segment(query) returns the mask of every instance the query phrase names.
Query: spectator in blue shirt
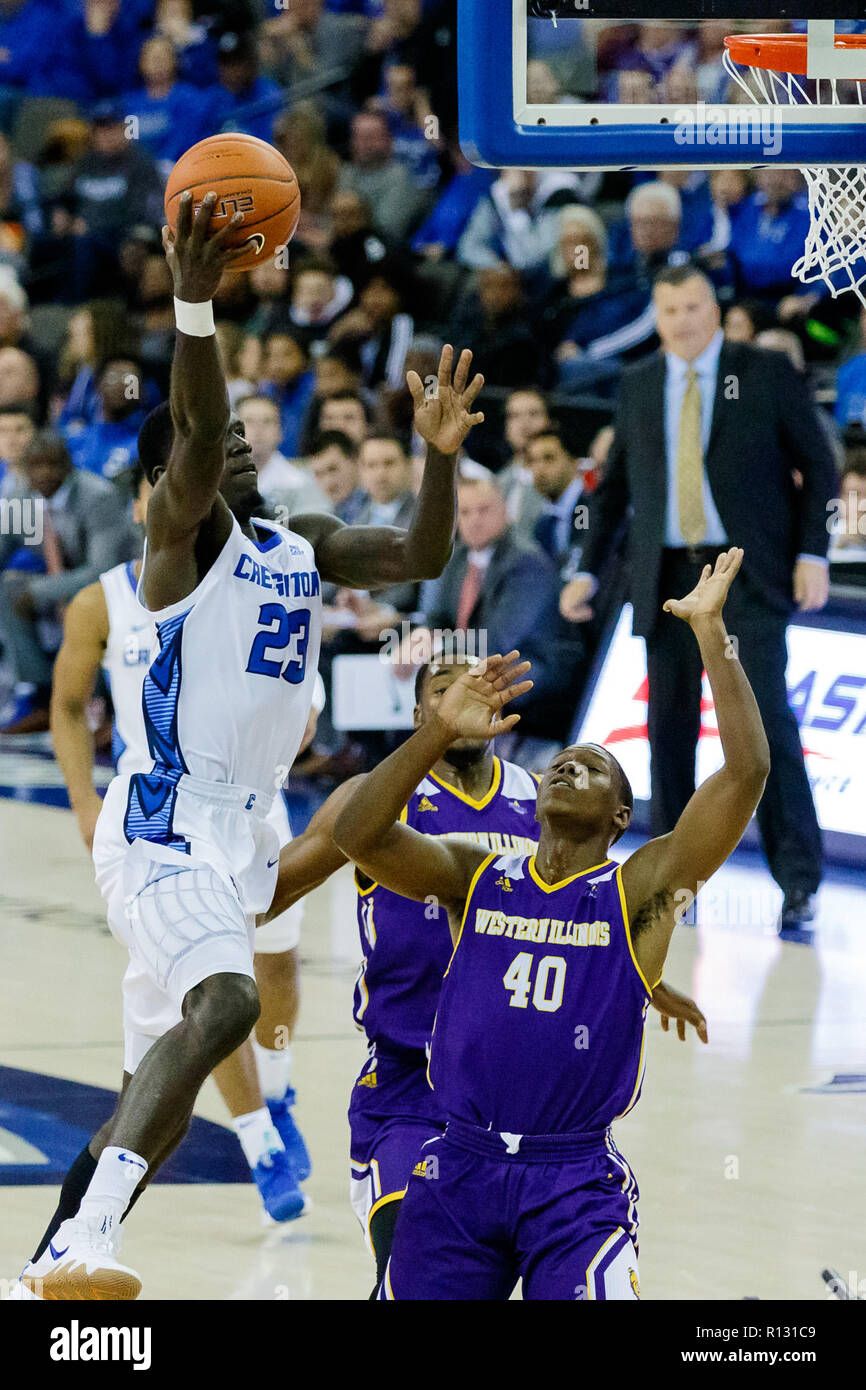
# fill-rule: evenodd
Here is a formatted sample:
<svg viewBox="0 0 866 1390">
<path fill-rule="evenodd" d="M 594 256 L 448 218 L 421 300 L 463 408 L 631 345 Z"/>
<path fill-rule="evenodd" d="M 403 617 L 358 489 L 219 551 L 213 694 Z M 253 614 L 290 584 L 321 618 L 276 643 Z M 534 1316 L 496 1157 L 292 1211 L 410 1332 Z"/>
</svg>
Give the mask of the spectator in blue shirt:
<svg viewBox="0 0 866 1390">
<path fill-rule="evenodd" d="M 217 110 L 222 128 L 240 131 L 272 143 L 276 116 L 286 103 L 287 95 L 274 81 L 260 75 L 255 41 L 252 37 L 229 32 L 222 35 L 218 45 L 218 59 L 219 79 Z"/>
<path fill-rule="evenodd" d="M 315 389 L 315 374 L 310 368 L 308 351 L 300 335 L 288 329 L 281 329 L 268 334 L 264 342 L 264 379 L 260 386 L 261 391 L 276 400 L 279 406 L 283 432 L 279 449 L 290 460 L 300 455 L 300 442 L 304 420 Z"/>
<path fill-rule="evenodd" d="M 100 407 L 96 420 L 89 425 L 72 421 L 63 431 L 73 463 L 77 467 L 112 480 L 132 466 L 136 458 L 137 436 L 146 412 L 142 403 L 143 381 L 140 365 L 133 358 L 115 357 L 105 363 L 99 375 L 98 392 Z"/>
<path fill-rule="evenodd" d="M 167 37 L 156 36 L 149 39 L 142 48 L 139 66 L 144 85 L 124 98 L 127 115 L 137 121 L 137 137 L 145 149 L 154 156 L 166 176 L 177 159 L 196 142 L 216 132 L 218 116 L 216 99 L 213 94 L 177 79 L 176 60 L 173 45 Z"/>
<path fill-rule="evenodd" d="M 802 255 L 810 224 L 808 201 L 802 190 L 802 177 L 796 169 L 770 167 L 759 170 L 756 176 L 756 190 L 747 199 L 732 228 L 730 254 L 739 293 L 767 299 L 778 300 L 799 288 L 791 282 L 792 267 Z"/>
<path fill-rule="evenodd" d="M 192 0 L 157 0 L 154 33 L 169 38 L 174 48 L 180 78 L 197 87 L 210 87 L 217 83 L 216 39 L 210 31 L 211 21 L 198 22 L 194 20 Z"/>
<path fill-rule="evenodd" d="M 0 10 L 0 86 L 32 95 L 53 95 L 86 98 L 87 92 L 70 59 L 76 50 L 70 45 L 75 22 L 73 15 L 47 0 L 3 0 Z"/>
<path fill-rule="evenodd" d="M 412 239 L 412 249 L 432 262 L 447 257 L 452 257 L 478 203 L 489 191 L 498 176 L 496 171 L 472 166 L 456 145 L 452 153 L 456 171 L 432 210 Z"/>
<path fill-rule="evenodd" d="M 406 63 L 394 62 L 386 65 L 383 72 L 385 92 L 376 104 L 388 120 L 393 142 L 393 156 L 406 167 L 417 187 L 428 191 L 436 188 L 440 180 L 438 121 L 431 111 L 428 98 L 418 87 L 414 68 Z"/>
</svg>

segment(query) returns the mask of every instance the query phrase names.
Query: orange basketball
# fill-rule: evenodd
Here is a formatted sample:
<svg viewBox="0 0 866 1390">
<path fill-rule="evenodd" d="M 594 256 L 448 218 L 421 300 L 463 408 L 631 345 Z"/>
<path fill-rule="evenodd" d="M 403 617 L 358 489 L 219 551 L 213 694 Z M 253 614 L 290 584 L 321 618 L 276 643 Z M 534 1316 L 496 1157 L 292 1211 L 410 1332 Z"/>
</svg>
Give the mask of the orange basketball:
<svg viewBox="0 0 866 1390">
<path fill-rule="evenodd" d="M 233 270 L 250 269 L 261 263 L 290 241 L 296 229 L 300 213 L 300 191 L 294 171 L 282 154 L 267 142 L 246 134 L 232 133 L 211 136 L 192 146 L 174 165 L 166 186 L 164 203 L 166 219 L 171 230 L 175 230 L 181 195 L 188 190 L 192 192 L 196 210 L 207 193 L 214 192 L 217 196 L 210 226 L 216 232 L 239 210 L 244 219 L 231 236 L 230 244 L 234 246 L 249 245 L 248 253 L 233 263 Z"/>
</svg>

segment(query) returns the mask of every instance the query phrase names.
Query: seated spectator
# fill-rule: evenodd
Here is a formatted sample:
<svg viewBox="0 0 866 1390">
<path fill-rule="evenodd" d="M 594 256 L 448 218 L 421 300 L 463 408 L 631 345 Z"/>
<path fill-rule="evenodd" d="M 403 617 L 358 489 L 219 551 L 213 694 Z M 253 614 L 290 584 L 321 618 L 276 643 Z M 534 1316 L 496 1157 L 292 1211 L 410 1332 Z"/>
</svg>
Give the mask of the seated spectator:
<svg viewBox="0 0 866 1390">
<path fill-rule="evenodd" d="M 405 377 L 414 370 L 425 384 L 436 377 L 443 344 L 438 339 L 426 335 L 414 338 L 406 355 L 403 381 L 397 386 L 382 385 L 378 390 L 374 408 L 375 424 L 387 432 L 396 434 L 407 446 L 415 466 L 420 465 L 422 475 L 427 444 L 417 435 L 414 426 L 414 402 Z"/>
<path fill-rule="evenodd" d="M 175 320 L 172 276 L 164 255 L 159 253 L 146 256 L 142 270 L 139 287 L 137 320 L 139 331 L 138 355 L 147 374 L 144 399 L 148 409 L 157 404 L 169 391 L 170 372 L 175 340 Z"/>
<path fill-rule="evenodd" d="M 362 369 L 359 355 L 350 342 L 328 348 L 324 354 L 317 357 L 314 364 L 315 383 L 315 396 L 320 401 L 341 391 L 348 391 L 355 394 L 361 389 Z"/>
<path fill-rule="evenodd" d="M 190 147 L 218 129 L 216 105 L 213 96 L 178 78 L 174 46 L 168 36 L 153 36 L 143 44 L 139 61 L 142 86 L 123 97 L 128 118 L 134 118 L 137 139 L 159 164 L 162 174 L 166 177 L 175 161 Z"/>
<path fill-rule="evenodd" d="M 685 262 L 689 258 L 681 246 L 682 201 L 678 190 L 670 184 L 657 179 L 633 188 L 625 202 L 626 219 L 610 229 L 609 257 L 612 266 L 621 271 L 629 271 L 650 286 L 657 272 L 667 266 Z"/>
<path fill-rule="evenodd" d="M 558 209 L 568 203 L 580 202 L 578 175 L 567 171 L 552 171 L 539 175 L 533 171 L 506 169 L 478 203 L 458 244 L 456 259 L 474 270 L 497 264 L 504 260 L 520 271 L 535 271 L 540 269 L 548 258 L 555 244 L 559 224 Z"/>
<path fill-rule="evenodd" d="M 730 342 L 754 342 L 758 334 L 771 327 L 774 321 L 772 308 L 758 300 L 744 299 L 731 304 L 726 311 L 723 318 L 723 327 L 726 340 Z"/>
<path fill-rule="evenodd" d="M 508 396 L 505 408 L 505 439 L 510 451 L 510 460 L 498 475 L 497 482 L 505 498 L 508 521 L 523 540 L 534 541 L 534 526 L 544 509 L 543 499 L 534 486 L 533 478 L 526 459 L 526 450 L 529 440 L 552 423 L 543 391 L 536 388 L 517 388 Z"/>
<path fill-rule="evenodd" d="M 323 90 L 331 89 L 348 79 L 362 58 L 369 26 L 367 20 L 359 14 L 333 13 L 334 4 L 325 5 L 324 0 L 293 0 L 290 7 L 268 7 L 278 11 L 262 25 L 263 54 L 266 67 L 282 85 L 289 88 L 312 81 Z"/>
<path fill-rule="evenodd" d="M 280 330 L 269 333 L 264 341 L 263 379 L 260 384 L 263 393 L 272 396 L 279 408 L 282 426 L 281 450 L 289 459 L 299 456 L 302 426 L 314 391 L 315 379 L 309 364 L 309 356 L 305 344 L 294 331 Z"/>
<path fill-rule="evenodd" d="M 276 400 L 269 396 L 253 394 L 239 400 L 236 409 L 244 428 L 244 435 L 251 448 L 253 464 L 257 470 L 260 494 L 271 507 L 282 509 L 282 514 L 277 516 L 283 525 L 290 526 L 290 516 L 301 512 L 328 510 L 327 498 L 317 484 L 314 477 L 303 467 L 290 461 L 278 450 L 283 428 Z"/>
<path fill-rule="evenodd" d="M 95 581 L 102 572 L 134 556 L 136 546 L 120 495 L 108 482 L 75 468 L 61 436 L 45 432 L 36 435 L 24 452 L 21 464 L 26 486 L 15 496 L 40 503 L 36 518 L 40 525 L 32 531 L 25 528 L 32 518 L 30 507 L 20 507 L 21 529 L 6 528 L 0 536 L 0 637 L 14 681 L 15 707 L 3 733 L 31 733 L 47 730 L 53 655 L 59 645 L 58 610 L 84 586 Z M 8 561 L 26 544 L 39 547 L 38 570 L 10 569 Z"/>
<path fill-rule="evenodd" d="M 134 464 L 137 454 L 137 436 L 146 413 L 143 403 L 143 376 L 140 364 L 132 357 L 114 357 L 105 362 L 100 371 L 97 384 L 98 410 L 92 423 L 71 421 L 64 427 L 63 434 L 74 466 L 113 481 Z"/>
<path fill-rule="evenodd" d="M 169 38 L 174 48 L 181 79 L 197 87 L 211 87 L 217 82 L 216 45 L 207 23 L 196 22 L 193 17 L 193 0 L 157 0 L 155 18 L 155 33 Z"/>
<path fill-rule="evenodd" d="M 327 508 L 347 524 L 356 524 L 362 508 L 367 503 L 366 495 L 359 485 L 358 446 L 347 434 L 335 429 L 324 429 L 314 440 L 309 463 L 314 480 L 327 499 L 329 504 Z"/>
<path fill-rule="evenodd" d="M 132 223 L 144 223 L 159 227 L 164 219 L 162 181 L 153 159 L 133 141 L 127 139 L 124 122 L 125 110 L 115 101 L 104 101 L 94 109 L 90 149 L 78 162 L 73 173 L 72 187 L 75 199 L 75 212 L 85 233 L 98 240 L 98 254 L 103 255 L 110 251 L 113 257 L 124 230 Z"/>
<path fill-rule="evenodd" d="M 546 354 L 556 361 L 555 375 L 564 387 L 591 389 L 610 377 L 609 368 L 651 349 L 655 343 L 655 315 L 649 286 L 627 274 L 611 274 L 608 269 L 607 239 L 603 221 L 590 209 L 575 207 L 561 210 L 559 242 L 550 262 L 553 282 L 539 310 L 540 335 Z M 604 370 L 598 371 L 598 363 L 606 363 Z"/>
<path fill-rule="evenodd" d="M 511 387 L 538 381 L 543 367 L 539 347 L 527 320 L 525 295 L 520 276 L 510 264 L 502 263 L 479 270 L 474 277 L 474 291 L 461 298 L 450 325 L 449 336 L 455 342 L 471 342 L 478 371 L 483 372 L 487 386 Z"/>
<path fill-rule="evenodd" d="M 255 309 L 245 324 L 246 332 L 260 337 L 286 324 L 291 274 L 288 267 L 277 263 L 276 257 L 269 257 L 251 270 L 248 275 L 248 286 L 255 299 Z"/>
<path fill-rule="evenodd" d="M 458 483 L 458 541 L 441 577 L 423 584 L 420 605 L 427 634 L 436 629 L 467 633 L 466 650 L 478 652 L 482 633 L 489 653 L 517 649 L 533 664 L 534 689 L 517 703 L 521 714 L 521 737 L 534 734 L 551 698 L 570 692 L 574 663 L 565 662 L 557 638 L 561 628 L 557 619 L 558 583 L 555 566 L 534 543 L 520 538 L 508 523 L 505 499 L 494 480 L 462 479 Z M 423 639 L 413 633 L 412 650 L 423 649 Z M 550 724 L 547 738 L 559 737 L 560 728 Z M 517 747 L 505 756 L 520 757 Z"/>
<path fill-rule="evenodd" d="M 256 393 L 262 362 L 261 345 L 258 339 L 245 334 L 241 326 L 229 320 L 220 319 L 216 324 L 216 334 L 226 374 L 229 402 L 232 409 L 236 409 L 239 400 Z M 248 345 L 251 341 L 254 348 L 254 357 L 249 354 Z"/>
<path fill-rule="evenodd" d="M 409 529 L 414 514 L 416 499 L 412 487 L 412 471 L 410 461 L 398 437 L 383 432 L 371 431 L 361 445 L 358 456 L 359 480 L 364 496 L 354 524 Z M 365 641 L 376 641 L 380 628 L 392 626 L 404 615 L 413 612 L 417 606 L 418 584 L 404 583 L 377 589 L 374 594 L 374 603 L 354 604 L 359 620 L 357 634 Z M 346 591 L 339 591 L 337 598 L 338 603 L 349 600 Z"/>
<path fill-rule="evenodd" d="M 354 192 L 364 199 L 371 209 L 375 230 L 385 237 L 399 240 L 406 235 L 425 210 L 428 200 L 415 186 L 407 169 L 394 157 L 392 138 L 386 117 L 381 113 L 372 111 L 356 114 L 351 125 L 351 161 L 343 166 L 338 182 L 338 192 Z"/>
<path fill-rule="evenodd" d="M 436 262 L 445 257 L 453 256 L 475 210 L 482 197 L 489 192 L 497 176 L 495 171 L 476 167 L 468 161 L 456 142 L 449 151 L 455 172 L 430 213 L 412 239 L 412 249 L 429 261 Z"/>
<path fill-rule="evenodd" d="M 663 87 L 666 78 L 675 65 L 684 61 L 691 67 L 694 59 L 695 48 L 685 27 L 669 21 L 658 21 L 640 24 L 632 41 L 616 53 L 613 59 L 613 71 L 602 87 L 603 100 L 617 101 L 615 75 L 620 72 L 635 72 L 647 74 L 654 87 Z"/>
<path fill-rule="evenodd" d="M 298 263 L 291 277 L 291 291 L 287 317 L 298 339 L 304 342 L 309 353 L 324 347 L 330 328 L 349 306 L 353 297 L 353 286 L 347 278 L 337 274 L 335 266 L 328 260 L 321 258 L 309 258 Z"/>
<path fill-rule="evenodd" d="M 776 326 L 764 330 L 755 337 L 754 346 L 785 353 L 803 382 L 804 391 L 811 396 L 812 392 L 811 385 L 808 379 L 805 355 L 801 339 L 791 330 Z M 841 470 L 844 462 L 844 452 L 839 429 L 830 414 L 820 407 L 816 412 L 818 421 L 826 437 L 828 446 L 833 455 L 837 470 Z M 795 472 L 795 480 L 798 486 L 802 486 L 802 478 Z"/>
<path fill-rule="evenodd" d="M 406 248 L 382 236 L 375 230 L 369 205 L 365 199 L 353 192 L 338 192 L 333 198 L 329 209 L 331 229 L 328 254 L 340 273 L 351 281 L 356 293 L 360 292 L 372 277 L 384 270 L 398 278 L 401 286 L 407 294 L 413 293 L 415 272 L 413 261 Z"/>
<path fill-rule="evenodd" d="M 100 364 L 128 349 L 130 345 L 130 328 L 126 312 L 122 304 L 112 301 L 94 301 L 80 307 L 70 317 L 58 363 L 59 393 L 62 404 L 57 415 L 57 427 L 63 431 L 68 425 L 85 426 L 97 419 L 99 408 L 97 385 L 97 371 Z"/>
<path fill-rule="evenodd" d="M 24 488 L 25 482 L 21 467 L 24 454 L 37 431 L 30 408 L 18 403 L 14 403 L 0 407 L 0 497 L 6 497 Z"/>
<path fill-rule="evenodd" d="M 356 345 L 361 361 L 363 386 L 372 389 L 383 383 L 392 388 L 403 385 L 405 377 L 405 359 L 414 334 L 414 323 L 411 315 L 403 310 L 401 291 L 394 279 L 383 271 L 371 277 L 361 292 L 357 308 L 344 315 L 332 328 L 329 338 L 331 345 L 352 343 Z"/>
<path fill-rule="evenodd" d="M 302 101 L 293 106 L 292 110 L 278 117 L 275 128 L 274 144 L 294 168 L 301 194 L 301 215 L 295 239 L 305 245 L 312 245 L 309 239 L 326 213 L 336 190 L 340 167 L 340 158 L 328 144 L 325 121 L 312 101 Z"/>
<path fill-rule="evenodd" d="M 700 248 L 700 255 L 709 270 L 724 270 L 727 265 L 726 255 L 731 239 L 733 225 L 742 210 L 751 187 L 750 171 L 743 169 L 718 169 L 709 174 L 709 186 L 711 203 L 712 230 L 708 239 Z"/>
<path fill-rule="evenodd" d="M 810 224 L 810 216 L 801 173 L 797 170 L 773 166 L 757 170 L 755 177 L 756 189 L 749 196 L 733 228 L 729 252 L 738 293 L 775 302 L 787 295 L 806 293 L 805 287 L 798 288 L 791 278 L 792 266 L 802 255 Z"/>
<path fill-rule="evenodd" d="M 866 434 L 863 430 L 851 429 L 846 433 L 845 446 L 845 458 L 842 469 L 837 512 L 831 531 L 831 543 L 829 557 L 831 563 L 856 558 L 866 566 Z"/>
<path fill-rule="evenodd" d="M 40 202 L 39 173 L 33 165 L 15 157 L 8 138 L 0 133 L 0 258 L 14 268 L 23 267 L 28 237 L 41 233 L 45 224 L 43 209 Z"/>
<path fill-rule="evenodd" d="M 37 367 L 37 392 L 41 406 L 45 404 L 48 387 L 54 373 L 53 355 L 35 342 L 29 330 L 29 300 L 11 267 L 0 265 L 0 347 L 13 347 L 30 357 Z M 0 383 L 0 387 L 6 399 L 19 399 L 13 393 L 10 398 L 8 390 Z M 31 399 L 29 392 L 20 399 Z"/>
<path fill-rule="evenodd" d="M 225 31 L 219 40 L 217 50 L 219 82 L 215 92 L 215 120 L 220 124 L 215 128 L 237 130 L 272 143 L 276 118 L 286 101 L 286 95 L 278 84 L 260 74 L 258 56 L 254 36 Z"/>
<path fill-rule="evenodd" d="M 0 86 L 28 95 L 54 95 L 86 100 L 90 95 L 86 84 L 70 58 L 76 51 L 73 41 L 76 17 L 71 11 L 61 10 L 50 0 L 4 0 L 0 12 Z"/>
<path fill-rule="evenodd" d="M 384 65 L 384 94 L 369 104 L 368 109 L 380 110 L 385 116 L 391 132 L 394 158 L 406 167 L 416 187 L 425 191 L 434 191 L 439 184 L 441 172 L 438 154 L 438 123 L 430 107 L 429 94 L 418 88 L 416 72 L 410 64 L 392 60 Z"/>
<path fill-rule="evenodd" d="M 857 352 L 840 366 L 837 376 L 837 395 L 835 411 L 835 418 L 841 429 L 856 423 L 866 427 L 866 308 L 860 313 L 859 328 L 859 340 Z"/>
<path fill-rule="evenodd" d="M 318 421 L 319 431 L 337 431 L 347 435 L 358 449 L 366 437 L 369 426 L 369 412 L 363 397 L 356 391 L 345 389 L 329 394 L 321 403 Z"/>
<path fill-rule="evenodd" d="M 530 439 L 526 447 L 526 460 L 535 489 L 545 502 L 545 507 L 535 524 L 534 540 L 557 567 L 561 566 L 575 545 L 576 534 L 581 529 L 582 515 L 586 510 L 584 497 L 585 483 L 579 465 L 566 448 L 559 428 L 551 424 Z"/>
<path fill-rule="evenodd" d="M 6 346 L 0 348 L 0 407 L 16 404 L 23 404 L 38 416 L 40 408 L 40 376 L 38 367 L 33 357 L 19 348 Z"/>
</svg>

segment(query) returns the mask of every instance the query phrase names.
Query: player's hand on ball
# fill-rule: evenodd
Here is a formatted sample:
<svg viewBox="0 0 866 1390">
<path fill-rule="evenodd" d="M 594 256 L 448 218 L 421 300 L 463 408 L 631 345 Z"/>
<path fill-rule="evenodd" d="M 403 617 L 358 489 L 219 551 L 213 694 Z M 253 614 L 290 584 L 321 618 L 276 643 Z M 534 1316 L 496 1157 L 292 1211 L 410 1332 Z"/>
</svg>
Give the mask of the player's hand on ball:
<svg viewBox="0 0 866 1390">
<path fill-rule="evenodd" d="M 708 1043 L 707 1020 L 694 1000 L 675 989 L 663 980 L 656 986 L 652 996 L 652 1005 L 661 1014 L 661 1026 L 664 1031 L 669 1031 L 672 1019 L 676 1021 L 678 1038 L 682 1041 L 686 1041 L 686 1028 L 689 1023 L 695 1030 L 702 1043 Z"/>
<path fill-rule="evenodd" d="M 696 586 L 689 594 L 680 600 L 670 599 L 664 605 L 664 611 L 692 624 L 697 619 L 720 615 L 732 583 L 741 566 L 744 550 L 735 547 L 721 554 L 717 559 L 714 567 L 706 565 Z"/>
<path fill-rule="evenodd" d="M 513 650 L 505 656 L 494 655 L 459 677 L 442 696 L 435 713 L 447 725 L 455 738 L 479 738 L 488 739 L 512 729 L 520 719 L 519 713 L 501 717 L 501 711 L 506 704 L 531 689 L 534 682 L 524 678 L 530 669 L 529 661 L 520 661 L 519 651 Z"/>
<path fill-rule="evenodd" d="M 473 427 L 484 420 L 483 412 L 472 413 L 471 408 L 484 384 L 484 378 L 479 373 L 469 382 L 472 353 L 467 349 L 462 351 L 452 377 L 454 348 L 446 344 L 440 357 L 435 392 L 425 390 L 425 386 L 419 374 L 411 370 L 407 375 L 407 384 L 414 400 L 414 426 L 425 441 L 442 453 L 451 454 L 458 450 Z"/>
<path fill-rule="evenodd" d="M 198 211 L 194 213 L 192 193 L 187 192 L 181 197 L 175 233 L 165 225 L 162 230 L 163 246 L 172 275 L 175 297 L 186 302 L 205 302 L 214 298 L 224 271 L 246 254 L 246 246 L 232 248 L 227 245 L 228 237 L 243 220 L 243 214 L 237 211 L 219 231 L 211 234 L 209 230 L 217 195 L 213 193 L 206 194 Z"/>
</svg>

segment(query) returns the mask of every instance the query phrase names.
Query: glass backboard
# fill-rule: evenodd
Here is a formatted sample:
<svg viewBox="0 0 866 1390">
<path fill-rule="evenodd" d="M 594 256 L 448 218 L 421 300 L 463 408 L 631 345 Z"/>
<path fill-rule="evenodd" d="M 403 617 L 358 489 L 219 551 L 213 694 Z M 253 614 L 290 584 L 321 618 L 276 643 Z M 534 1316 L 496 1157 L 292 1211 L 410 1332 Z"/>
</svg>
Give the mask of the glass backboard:
<svg viewBox="0 0 866 1390">
<path fill-rule="evenodd" d="M 626 0 L 459 0 L 460 139 L 465 153 L 475 163 L 497 167 L 546 168 L 693 168 L 779 165 L 800 167 L 866 165 L 866 21 L 844 17 L 852 0 Z M 774 92 L 770 103 L 751 95 L 724 65 L 725 37 L 759 34 L 794 35 L 793 46 L 802 51 L 806 71 L 793 92 Z"/>
</svg>

